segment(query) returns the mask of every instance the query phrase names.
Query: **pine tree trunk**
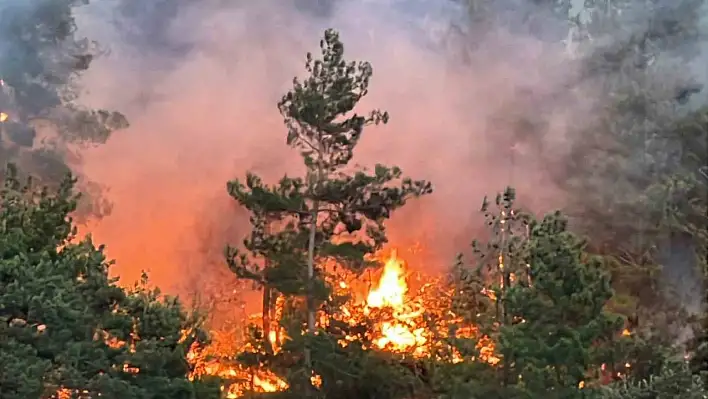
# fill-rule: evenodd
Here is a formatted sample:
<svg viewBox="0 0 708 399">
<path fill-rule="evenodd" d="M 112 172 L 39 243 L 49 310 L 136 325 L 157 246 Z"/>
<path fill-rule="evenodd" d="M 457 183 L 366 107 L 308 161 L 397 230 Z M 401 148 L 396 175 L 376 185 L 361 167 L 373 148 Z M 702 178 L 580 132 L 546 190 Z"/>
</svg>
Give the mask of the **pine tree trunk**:
<svg viewBox="0 0 708 399">
<path fill-rule="evenodd" d="M 272 313 L 271 321 L 276 320 L 275 327 L 274 340 L 274 346 L 277 347 L 281 341 L 281 327 L 279 323 L 282 315 L 279 312 L 278 301 L 279 297 L 279 293 L 276 291 L 271 291 L 270 299 L 271 299 L 270 309 Z"/>
<path fill-rule="evenodd" d="M 270 339 L 271 325 L 271 302 L 272 304 L 271 296 L 271 289 L 266 282 L 263 288 L 262 309 L 262 318 L 264 337 L 264 341 L 266 350 L 268 354 L 273 354 L 273 347 L 272 343 Z"/>
<path fill-rule="evenodd" d="M 502 210 L 500 221 L 501 231 L 500 244 L 499 267 L 501 274 L 501 289 L 499 301 L 501 308 L 501 315 L 500 326 L 504 326 L 508 325 L 508 316 L 506 304 L 506 292 L 510 286 L 509 261 L 511 260 L 506 257 L 507 241 L 507 214 Z M 510 373 L 511 361 L 505 357 L 501 365 L 502 369 L 503 386 L 507 386 L 512 384 Z"/>
<path fill-rule="evenodd" d="M 320 202 L 316 199 L 313 204 L 313 207 L 310 214 L 310 227 L 308 247 L 308 261 L 307 302 L 307 332 L 310 339 L 315 333 L 315 303 L 313 289 L 314 291 L 314 259 L 315 243 Z M 317 171 L 314 182 L 311 182 L 310 186 L 316 194 L 323 177 L 322 160 L 322 156 L 324 149 L 320 143 Z M 309 372 L 312 372 L 312 359 L 310 346 L 308 342 L 305 349 L 305 362 Z"/>
<path fill-rule="evenodd" d="M 311 213 L 311 220 L 310 233 L 308 245 L 308 270 L 307 293 L 307 332 L 311 337 L 315 332 L 315 315 L 313 290 L 314 272 L 314 250 L 317 224 L 317 220 L 319 201 L 315 201 L 313 205 L 313 209 Z M 305 359 L 306 365 L 310 371 L 312 366 L 311 352 L 308 344 L 305 350 Z"/>
<path fill-rule="evenodd" d="M 313 203 L 313 207 L 310 213 L 310 228 L 308 244 L 308 258 L 307 265 L 308 269 L 307 288 L 307 331 L 308 339 L 306 343 L 304 356 L 305 358 L 306 369 L 308 373 L 306 380 L 306 397 L 312 397 L 314 387 L 310 383 L 310 377 L 314 374 L 312 360 L 312 355 L 310 341 L 313 337 L 315 333 L 315 300 L 314 296 L 315 244 L 319 212 L 320 202 L 317 198 L 319 187 L 323 180 L 323 155 L 325 151 L 322 143 L 320 143 L 318 152 L 317 169 L 314 181 L 310 181 L 310 187 L 315 196 Z"/>
<path fill-rule="evenodd" d="M 271 323 L 271 316 L 272 292 L 268 282 L 268 272 L 271 265 L 270 261 L 266 258 L 264 262 L 264 274 L 266 277 L 263 288 L 262 309 L 262 318 L 265 349 L 268 354 L 273 354 L 273 346 L 270 339 Z M 268 221 L 265 227 L 266 234 L 270 234 L 270 228 L 272 221 Z"/>
</svg>

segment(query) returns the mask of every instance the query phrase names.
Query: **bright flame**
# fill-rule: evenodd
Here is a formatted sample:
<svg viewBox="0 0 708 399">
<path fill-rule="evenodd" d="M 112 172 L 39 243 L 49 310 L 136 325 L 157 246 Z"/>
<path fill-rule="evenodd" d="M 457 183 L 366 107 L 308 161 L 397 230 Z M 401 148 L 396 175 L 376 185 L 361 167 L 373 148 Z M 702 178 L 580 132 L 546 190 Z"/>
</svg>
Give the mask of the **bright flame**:
<svg viewBox="0 0 708 399">
<path fill-rule="evenodd" d="M 0 113 L 0 123 L 7 121 L 9 119 L 9 115 L 7 113 L 1 112 Z"/>
<path fill-rule="evenodd" d="M 412 309 L 406 305 L 406 296 L 408 288 L 404 272 L 405 268 L 404 262 L 397 257 L 397 251 L 392 251 L 391 255 L 386 262 L 380 279 L 377 288 L 369 292 L 366 305 L 370 308 L 391 308 L 395 321 L 381 323 L 381 337 L 375 340 L 375 344 L 381 349 L 388 348 L 398 351 L 402 351 L 416 347 L 420 347 L 426 343 L 425 328 L 413 328 L 406 322 L 419 316 L 423 312 Z"/>
<path fill-rule="evenodd" d="M 386 259 L 378 284 L 365 295 L 366 301 L 354 300 L 341 307 L 339 313 L 333 316 L 352 325 L 358 325 L 368 318 L 376 318 L 375 327 L 365 335 L 379 349 L 413 356 L 417 358 L 435 358 L 457 363 L 465 359 L 476 360 L 470 355 L 464 356 L 447 342 L 450 326 L 457 325 L 454 337 L 474 339 L 478 350 L 478 360 L 495 366 L 501 359 L 494 354 L 494 344 L 490 338 L 481 334 L 475 326 L 463 323 L 461 318 L 451 312 L 449 307 L 452 291 L 443 283 L 428 280 L 411 294 L 407 279 L 405 263 L 394 250 Z M 213 331 L 212 342 L 207 348 L 194 343 L 187 354 L 187 359 L 192 368 L 190 380 L 206 375 L 221 377 L 225 384 L 221 387 L 224 399 L 244 398 L 250 392 L 268 393 L 287 390 L 289 386 L 285 380 L 262 365 L 248 368 L 232 360 L 235 353 L 245 351 L 261 351 L 250 344 L 241 347 L 234 339 L 233 332 L 226 334 Z M 103 331 L 97 331 L 94 338 L 116 348 L 128 346 L 132 352 L 137 336 L 131 336 L 131 342 L 121 341 Z M 275 322 L 266 338 L 270 341 L 273 351 L 277 354 L 287 336 Z M 271 321 L 281 320 L 285 298 L 281 296 L 277 300 Z M 354 280 L 347 282 L 334 280 L 335 286 L 349 294 L 358 284 Z M 78 391 L 62 388 L 56 393 L 59 398 L 69 397 Z M 313 386 L 319 388 L 322 384 L 322 376 L 313 373 L 310 380 Z M 139 373 L 140 369 L 124 363 L 121 368 L 125 373 Z M 258 325 L 264 322 L 261 314 L 249 316 L 249 321 Z M 339 342 L 344 347 L 359 337 L 347 336 Z M 184 330 L 181 343 L 193 332 Z M 318 323 L 328 323 L 328 318 L 323 315 Z M 343 278 L 338 273 L 336 279 Z"/>
<path fill-rule="evenodd" d="M 401 307 L 404 303 L 405 295 L 408 289 L 404 274 L 404 265 L 402 261 L 397 258 L 397 252 L 393 251 L 390 257 L 385 264 L 384 269 L 377 288 L 371 291 L 367 298 L 367 303 L 369 307 L 380 308 L 387 306 L 394 308 Z"/>
<path fill-rule="evenodd" d="M 224 392 L 224 398 L 231 399 L 244 397 L 247 392 L 259 392 L 261 393 L 282 391 L 288 388 L 288 384 L 281 378 L 268 370 L 254 369 L 247 369 L 239 365 L 218 359 L 218 354 L 211 353 L 213 348 L 202 348 L 197 346 L 193 346 L 187 355 L 187 359 L 194 368 L 191 378 L 205 375 L 218 376 L 228 383 L 221 388 Z M 211 355 L 215 355 L 215 359 L 208 358 Z"/>
<path fill-rule="evenodd" d="M 320 388 L 322 383 L 322 379 L 320 375 L 314 374 L 313 374 L 310 379 L 313 386 L 317 388 Z"/>
<path fill-rule="evenodd" d="M 333 286 L 344 294 L 354 292 L 365 293 L 363 301 L 355 299 L 340 308 L 338 314 L 330 316 L 353 325 L 358 325 L 368 318 L 376 318 L 375 327 L 366 334 L 376 348 L 421 358 L 434 357 L 443 359 L 439 353 L 449 352 L 448 362 L 458 363 L 465 359 L 447 340 L 451 325 L 463 323 L 461 318 L 449 312 L 450 288 L 437 280 L 428 281 L 412 293 L 408 283 L 406 265 L 394 249 L 386 259 L 378 282 L 368 292 L 359 290 L 364 283 L 351 276 L 334 273 Z M 207 375 L 218 376 L 229 382 L 222 387 L 226 398 L 242 398 L 249 392 L 270 392 L 286 390 L 289 385 L 281 377 L 262 367 L 248 369 L 229 360 L 233 352 L 255 350 L 248 345 L 237 348 L 220 348 L 218 342 L 223 340 L 216 338 L 209 347 L 190 351 L 189 362 L 196 368 L 192 376 Z M 501 361 L 494 353 L 494 345 L 491 339 L 480 334 L 475 326 L 465 325 L 455 330 L 455 337 L 474 339 L 478 350 L 479 360 L 493 365 Z M 274 322 L 267 338 L 271 343 L 276 354 L 287 336 Z M 279 320 L 282 315 L 283 296 L 276 301 L 275 314 L 271 317 L 271 321 Z M 360 338 L 356 336 L 347 336 L 338 342 L 344 347 Z M 263 323 L 261 314 L 249 316 L 249 322 L 259 325 Z M 321 387 L 323 377 L 314 375 L 310 379 L 314 387 Z M 324 325 L 329 322 L 328 316 L 321 314 L 317 322 Z M 208 360 L 207 352 L 221 360 Z"/>
</svg>

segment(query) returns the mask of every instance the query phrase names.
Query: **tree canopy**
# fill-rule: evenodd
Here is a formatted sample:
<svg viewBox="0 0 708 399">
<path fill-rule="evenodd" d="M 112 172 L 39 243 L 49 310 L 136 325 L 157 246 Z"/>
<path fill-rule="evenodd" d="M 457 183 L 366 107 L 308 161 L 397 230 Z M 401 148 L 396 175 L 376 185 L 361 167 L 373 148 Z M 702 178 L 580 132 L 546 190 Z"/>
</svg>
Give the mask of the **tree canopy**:
<svg viewBox="0 0 708 399">
<path fill-rule="evenodd" d="M 106 260 L 101 247 L 96 247 L 89 238 L 78 240 L 70 215 L 75 210 L 77 197 L 73 190 L 75 179 L 68 177 L 60 183 L 57 190 L 50 190 L 31 181 L 21 182 L 12 165 L 5 176 L 0 194 L 0 318 L 0 397 L 11 399 L 43 398 L 62 393 L 68 397 L 145 398 L 192 398 L 207 389 L 187 379 L 192 369 L 186 357 L 192 346 L 204 344 L 206 337 L 198 319 L 190 315 L 175 298 L 164 297 L 142 284 L 126 290 L 118 286 L 108 273 L 110 263 Z"/>
</svg>

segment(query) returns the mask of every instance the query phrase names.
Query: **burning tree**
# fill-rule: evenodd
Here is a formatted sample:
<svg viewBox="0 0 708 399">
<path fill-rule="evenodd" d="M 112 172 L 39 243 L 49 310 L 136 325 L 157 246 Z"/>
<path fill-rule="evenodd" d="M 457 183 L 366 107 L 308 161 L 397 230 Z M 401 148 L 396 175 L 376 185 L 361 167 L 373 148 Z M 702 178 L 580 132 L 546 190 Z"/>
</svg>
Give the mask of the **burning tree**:
<svg viewBox="0 0 708 399">
<path fill-rule="evenodd" d="M 0 397 L 10 399 L 45 398 L 146 398 L 165 397 L 191 399 L 199 392 L 201 398 L 218 398 L 219 384 L 196 384 L 188 379 L 191 370 L 186 356 L 192 346 L 205 344 L 205 336 L 197 321 L 187 314 L 176 299 L 162 297 L 158 291 L 148 290 L 143 285 L 124 291 L 108 274 L 109 265 L 100 247 L 96 248 L 89 238 L 76 242 L 75 228 L 68 214 L 75 210 L 76 198 L 73 192 L 74 179 L 66 178 L 55 194 L 30 184 L 24 185 L 17 179 L 14 168 L 10 168 L 0 192 Z"/>
<path fill-rule="evenodd" d="M 313 370 L 322 371 L 322 386 L 332 388 L 342 383 L 346 371 L 333 368 L 333 359 L 347 355 L 349 365 L 358 362 L 359 371 L 364 369 L 367 355 L 360 351 L 355 357 L 353 344 L 346 351 L 336 344 L 338 339 L 351 334 L 349 327 L 333 321 L 332 316 L 347 297 L 333 294 L 332 286 L 339 268 L 358 274 L 379 263 L 369 257 L 386 243 L 384 222 L 394 210 L 404 205 L 411 198 L 430 193 L 432 189 L 429 182 L 404 178 L 399 168 L 377 165 L 373 171 L 349 165 L 365 126 L 388 122 L 388 113 L 375 110 L 363 116 L 353 112 L 356 105 L 367 93 L 373 67 L 367 62 L 347 62 L 344 58 L 344 47 L 336 30 L 327 30 L 320 44 L 322 59 L 315 59 L 308 53 L 305 66 L 310 75 L 303 82 L 295 78 L 293 87 L 277 105 L 288 129 L 287 143 L 301 152 L 307 171 L 305 178 L 284 176 L 277 185 L 267 185 L 257 176 L 248 173 L 244 183 L 237 180 L 227 184 L 230 195 L 251 212 L 252 233 L 244 242 L 245 251 L 228 247 L 226 255 L 230 267 L 239 277 L 251 280 L 264 292 L 263 330 L 256 334 L 266 354 L 274 354 L 271 337 L 279 332 L 272 330 L 270 315 L 275 298 L 282 298 L 284 312 L 279 322 L 287 332 L 278 359 L 282 368 L 299 369 L 299 373 L 292 374 L 287 378 L 298 386 L 294 391 L 311 391 Z M 303 310 L 306 315 L 306 335 L 302 330 Z M 262 363 L 266 358 L 257 356 L 251 360 Z M 318 326 L 318 316 L 325 318 Z"/>
</svg>

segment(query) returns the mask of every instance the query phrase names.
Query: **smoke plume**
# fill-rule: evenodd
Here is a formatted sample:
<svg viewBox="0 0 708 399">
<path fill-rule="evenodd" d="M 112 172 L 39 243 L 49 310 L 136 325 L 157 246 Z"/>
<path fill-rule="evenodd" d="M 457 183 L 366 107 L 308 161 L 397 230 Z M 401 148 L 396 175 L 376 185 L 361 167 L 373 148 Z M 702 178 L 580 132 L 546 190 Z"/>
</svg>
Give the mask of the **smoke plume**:
<svg viewBox="0 0 708 399">
<path fill-rule="evenodd" d="M 456 253 L 466 247 L 481 226 L 478 211 L 483 197 L 513 185 L 528 206 L 539 212 L 563 205 L 563 198 L 548 177 L 554 154 L 562 154 L 568 145 L 567 125 L 582 124 L 593 104 L 590 92 L 557 94 L 578 74 L 566 45 L 544 40 L 544 36 L 568 30 L 562 21 L 551 18 L 516 24 L 514 31 L 491 23 L 471 28 L 453 1 L 401 1 L 375 2 L 362 0 L 318 1 L 173 1 L 151 2 L 125 0 L 95 3 L 85 8 L 79 20 L 82 32 L 109 48 L 110 54 L 96 61 L 83 82 L 88 92 L 85 102 L 124 112 L 132 124 L 129 129 L 117 133 L 105 144 L 83 154 L 83 173 L 108 188 L 107 197 L 113 204 L 112 213 L 88 226 L 98 243 L 106 243 L 108 255 L 118 260 L 115 271 L 125 283 L 138 279 L 141 270 L 148 271 L 153 282 L 171 292 L 189 295 L 215 287 L 227 293 L 238 288 L 220 256 L 225 243 L 237 243 L 248 229 L 248 218 L 226 194 L 225 183 L 251 170 L 269 179 L 302 172 L 301 159 L 285 145 L 285 130 L 275 105 L 297 75 L 302 77 L 305 52 L 315 52 L 324 28 L 340 30 L 347 59 L 371 61 L 374 69 L 371 90 L 361 109 L 382 108 L 391 112 L 389 125 L 367 129 L 354 161 L 365 166 L 381 163 L 400 166 L 408 176 L 432 180 L 434 195 L 409 203 L 390 223 L 390 243 L 403 251 L 419 248 L 418 256 L 408 256 L 411 267 L 431 271 L 447 269 Z M 528 10 L 516 9 L 505 14 L 521 21 Z"/>
</svg>

